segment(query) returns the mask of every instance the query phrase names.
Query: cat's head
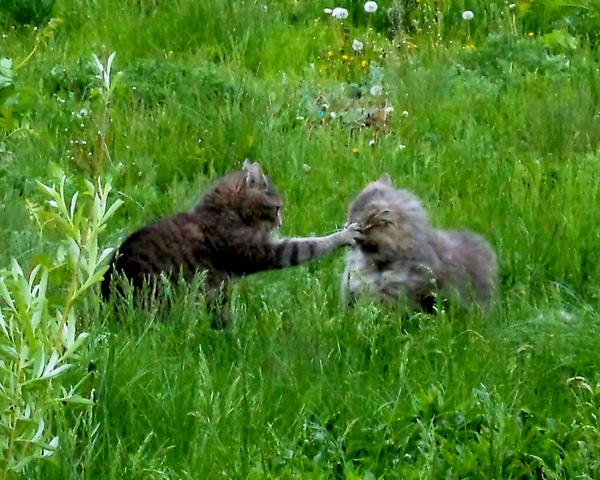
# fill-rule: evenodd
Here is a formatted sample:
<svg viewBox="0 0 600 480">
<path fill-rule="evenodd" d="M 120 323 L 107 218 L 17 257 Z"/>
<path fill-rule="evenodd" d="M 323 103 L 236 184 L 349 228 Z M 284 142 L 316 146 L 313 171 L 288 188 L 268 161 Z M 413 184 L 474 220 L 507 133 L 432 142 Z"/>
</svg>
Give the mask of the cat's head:
<svg viewBox="0 0 600 480">
<path fill-rule="evenodd" d="M 369 183 L 351 203 L 349 207 L 346 226 L 352 223 L 357 223 L 362 224 L 366 209 L 369 209 L 372 203 L 392 197 L 395 191 L 393 187 L 391 179 L 389 175 L 386 172 L 381 178 L 376 181 Z"/>
<path fill-rule="evenodd" d="M 380 179 L 367 185 L 349 206 L 348 223 L 355 222 L 359 224 L 363 235 L 356 242 L 365 253 L 389 253 L 408 250 L 418 237 L 427 231 L 427 216 L 419 200 L 412 194 L 406 190 L 397 190 L 393 188 L 389 175 L 384 174 Z"/>
<path fill-rule="evenodd" d="M 263 172 L 258 162 L 253 163 L 246 159 L 242 167 L 240 180 L 237 210 L 243 222 L 247 225 L 260 228 L 265 228 L 269 230 L 276 229 L 281 226 L 281 211 L 282 201 L 273 184 Z"/>
</svg>

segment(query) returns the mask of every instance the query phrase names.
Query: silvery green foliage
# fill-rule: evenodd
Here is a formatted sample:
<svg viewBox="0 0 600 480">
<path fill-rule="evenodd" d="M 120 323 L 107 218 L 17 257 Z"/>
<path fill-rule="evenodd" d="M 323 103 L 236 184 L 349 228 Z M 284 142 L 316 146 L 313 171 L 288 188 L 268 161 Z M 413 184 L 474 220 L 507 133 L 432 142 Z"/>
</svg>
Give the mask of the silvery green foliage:
<svg viewBox="0 0 600 480">
<path fill-rule="evenodd" d="M 7 58 L 0 58 L 0 144 L 2 144 L 5 137 L 19 127 L 19 105 L 17 92 L 13 82 L 13 63 L 11 59 Z"/>
<path fill-rule="evenodd" d="M 101 149 L 106 159 L 110 162 L 111 158 L 107 143 L 111 123 L 110 106 L 111 99 L 114 89 L 117 84 L 122 72 L 118 72 L 115 76 L 111 78 L 111 70 L 113 61 L 117 52 L 113 52 L 108 58 L 105 65 L 102 63 L 96 54 L 92 54 L 94 66 L 97 72 L 96 77 L 100 81 L 100 85 L 95 89 L 94 94 L 97 94 L 102 100 L 103 106 L 101 115 L 98 121 L 98 129 Z"/>
<path fill-rule="evenodd" d="M 4 89 L 12 84 L 12 60 L 8 58 L 0 58 L 0 89 Z"/>
<path fill-rule="evenodd" d="M 92 405 L 92 398 L 84 398 L 77 393 L 78 385 L 66 384 L 63 374 L 79 359 L 78 351 L 88 335 L 84 332 L 78 332 L 79 297 L 101 279 L 106 269 L 101 264 L 110 253 L 110 249 L 99 251 L 98 234 L 105 228 L 105 224 L 122 202 L 118 200 L 110 205 L 108 199 L 110 185 L 94 185 L 88 181 L 86 190 L 81 197 L 78 191 L 67 201 L 65 194 L 65 178 L 63 177 L 58 188 L 40 184 L 49 197 L 48 208 L 32 203 L 28 204 L 31 213 L 42 225 L 49 222 L 64 232 L 65 238 L 52 270 L 65 269 L 72 281 L 60 304 L 49 304 L 47 291 L 58 289 L 49 282 L 50 269 L 39 265 L 27 274 L 14 258 L 11 266 L 0 271 L 0 478 L 17 477 L 31 462 L 51 457 L 58 446 L 59 438 L 50 421 L 53 410 L 69 404 Z"/>
</svg>

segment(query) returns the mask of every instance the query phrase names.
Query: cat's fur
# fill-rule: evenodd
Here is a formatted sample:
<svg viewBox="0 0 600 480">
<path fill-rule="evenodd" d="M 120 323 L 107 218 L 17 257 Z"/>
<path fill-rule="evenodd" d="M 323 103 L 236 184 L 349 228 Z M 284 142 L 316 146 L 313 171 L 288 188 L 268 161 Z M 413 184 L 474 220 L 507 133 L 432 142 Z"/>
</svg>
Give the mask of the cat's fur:
<svg viewBox="0 0 600 480">
<path fill-rule="evenodd" d="M 448 231 L 432 228 L 429 224 L 426 212 L 418 198 L 408 191 L 394 188 L 388 175 L 384 174 L 379 180 L 371 183 L 356 197 L 349 207 L 348 224 L 356 222 L 360 225 L 363 236 L 357 240 L 357 245 L 347 253 L 345 270 L 342 279 L 342 299 L 349 305 L 353 305 L 360 294 L 365 290 L 382 299 L 395 302 L 403 298 L 412 310 L 422 310 L 433 313 L 436 299 L 446 300 L 457 295 L 462 305 L 476 304 L 486 306 L 496 293 L 498 285 L 498 268 L 496 256 L 492 248 L 484 238 L 470 231 Z"/>
<path fill-rule="evenodd" d="M 197 273 L 205 272 L 206 290 L 214 301 L 221 293 L 225 300 L 228 281 L 257 272 L 294 266 L 321 257 L 344 245 L 352 245 L 360 234 L 357 225 L 350 225 L 343 231 L 323 237 L 275 239 L 271 231 L 281 226 L 280 210 L 281 200 L 270 180 L 264 175 L 259 164 L 245 161 L 242 169 L 228 174 L 216 183 L 199 201 L 191 212 L 179 214 L 144 227 L 129 236 L 119 248 L 102 283 L 102 294 L 105 299 L 110 297 L 113 276 L 124 277 L 138 293 L 149 279 L 154 287 L 161 287 L 156 278 L 165 275 L 174 283 L 182 276 L 185 281 L 191 282 Z M 229 323 L 224 299 L 223 309 L 217 323 Z M 123 293 L 122 279 L 114 287 L 118 293 Z"/>
</svg>

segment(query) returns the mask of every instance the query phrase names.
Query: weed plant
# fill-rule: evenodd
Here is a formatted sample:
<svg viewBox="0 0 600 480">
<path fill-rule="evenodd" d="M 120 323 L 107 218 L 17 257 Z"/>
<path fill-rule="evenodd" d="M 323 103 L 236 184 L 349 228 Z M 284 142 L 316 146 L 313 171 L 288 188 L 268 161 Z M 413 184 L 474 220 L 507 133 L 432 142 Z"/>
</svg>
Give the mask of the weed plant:
<svg viewBox="0 0 600 480">
<path fill-rule="evenodd" d="M 233 289 L 232 309 L 238 322 L 232 332 L 212 331 L 196 285 L 178 296 L 169 312 L 160 303 L 147 309 L 101 303 L 97 291 L 87 292 L 78 311 L 77 328 L 89 334 L 64 382 L 85 380 L 78 394 L 95 402 L 83 411 L 54 407 L 52 424 L 58 438 L 55 452 L 20 471 L 23 478 L 189 479 L 558 478 L 599 478 L 600 472 L 599 404 L 600 278 L 598 221 L 599 69 L 595 44 L 600 25 L 594 1 L 574 5 L 532 1 L 380 1 L 376 12 L 366 13 L 363 2 L 250 1 L 56 0 L 51 24 L 21 25 L 5 11 L 0 12 L 0 58 L 0 107 L 0 265 L 8 267 L 14 257 L 26 271 L 54 262 L 60 239 L 39 231 L 28 216 L 27 201 L 46 201 L 35 180 L 48 184 L 64 173 L 70 196 L 98 177 L 112 185 L 111 201 L 124 201 L 99 237 L 100 249 L 117 246 L 128 233 L 157 218 L 190 208 L 210 183 L 248 158 L 261 163 L 284 197 L 283 235 L 321 235 L 342 227 L 348 201 L 370 181 L 388 171 L 397 186 L 409 189 L 423 199 L 436 228 L 470 228 L 485 235 L 498 253 L 501 269 L 501 300 L 488 313 L 443 311 L 434 317 L 419 315 L 404 319 L 398 310 L 363 297 L 352 311 L 338 306 L 342 253 L 303 267 L 244 278 Z M 348 18 L 337 19 L 323 9 L 348 8 Z M 107 71 L 111 57 L 110 86 L 99 65 Z"/>
</svg>

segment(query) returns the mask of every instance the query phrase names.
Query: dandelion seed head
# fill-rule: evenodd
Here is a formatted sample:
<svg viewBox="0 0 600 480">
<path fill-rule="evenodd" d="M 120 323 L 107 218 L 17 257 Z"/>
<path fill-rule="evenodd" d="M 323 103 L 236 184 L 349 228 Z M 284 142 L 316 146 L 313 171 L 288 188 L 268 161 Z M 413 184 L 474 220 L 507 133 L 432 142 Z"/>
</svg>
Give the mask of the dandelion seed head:
<svg viewBox="0 0 600 480">
<path fill-rule="evenodd" d="M 364 8 L 367 13 L 373 13 L 377 11 L 378 7 L 377 3 L 374 1 L 368 1 L 364 4 Z"/>
<path fill-rule="evenodd" d="M 348 10 L 344 8 L 340 7 L 335 7 L 337 8 L 334 8 L 331 14 L 335 19 L 342 20 L 348 18 Z"/>
<path fill-rule="evenodd" d="M 352 49 L 356 52 L 360 52 L 362 51 L 364 46 L 363 42 L 359 41 L 358 39 L 354 39 L 352 45 Z"/>
<path fill-rule="evenodd" d="M 373 85 L 370 90 L 371 95 L 376 96 L 378 96 L 382 94 L 383 92 L 383 87 L 379 85 Z"/>
<path fill-rule="evenodd" d="M 324 11 L 325 14 L 331 15 L 333 11 L 331 8 L 325 8 Z"/>
<path fill-rule="evenodd" d="M 462 18 L 467 21 L 472 20 L 474 17 L 474 13 L 472 12 L 473 11 L 467 10 L 462 13 Z"/>
</svg>

